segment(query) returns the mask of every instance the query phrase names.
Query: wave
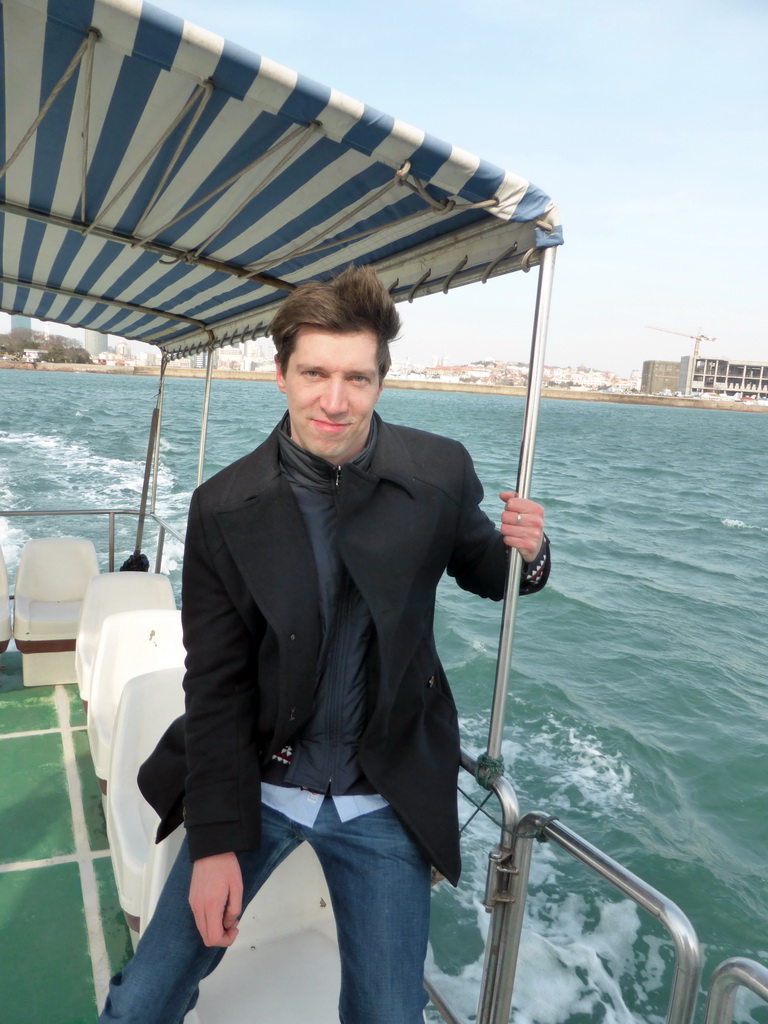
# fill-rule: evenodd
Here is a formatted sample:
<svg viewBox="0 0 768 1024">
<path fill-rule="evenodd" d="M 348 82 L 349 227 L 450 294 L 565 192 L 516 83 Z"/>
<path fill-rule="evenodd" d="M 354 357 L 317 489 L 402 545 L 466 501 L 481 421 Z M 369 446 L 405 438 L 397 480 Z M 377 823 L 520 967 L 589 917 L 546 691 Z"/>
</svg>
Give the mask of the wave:
<svg viewBox="0 0 768 1024">
<path fill-rule="evenodd" d="M 764 533 L 768 533 L 768 527 L 753 526 L 738 519 L 725 518 L 720 520 L 723 526 L 734 529 L 753 530 Z"/>
</svg>

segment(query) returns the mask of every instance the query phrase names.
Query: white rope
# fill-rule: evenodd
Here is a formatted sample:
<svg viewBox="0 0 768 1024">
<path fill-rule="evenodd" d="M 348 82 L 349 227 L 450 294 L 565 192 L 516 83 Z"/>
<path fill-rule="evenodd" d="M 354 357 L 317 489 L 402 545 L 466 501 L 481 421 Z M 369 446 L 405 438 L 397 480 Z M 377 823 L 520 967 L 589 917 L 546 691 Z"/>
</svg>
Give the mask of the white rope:
<svg viewBox="0 0 768 1024">
<path fill-rule="evenodd" d="M 469 256 L 465 255 L 448 274 L 442 289 L 444 294 L 448 294 L 449 289 L 454 277 L 466 264 Z"/>
<path fill-rule="evenodd" d="M 152 160 L 165 142 L 175 130 L 192 107 L 203 99 L 205 95 L 205 85 L 197 85 L 178 114 L 157 140 L 149 151 L 107 204 L 99 211 L 98 216 L 83 230 L 86 236 L 119 200 Z"/>
<path fill-rule="evenodd" d="M 471 203 L 461 203 L 454 199 L 436 199 L 429 194 L 424 183 L 410 174 L 410 161 L 406 161 L 396 173 L 395 178 L 398 183 L 408 188 L 420 196 L 437 214 L 446 214 L 458 209 L 462 211 L 480 209 L 488 209 L 499 205 L 498 196 L 487 200 Z"/>
<path fill-rule="evenodd" d="M 528 273 L 530 269 L 530 263 L 533 256 L 538 250 L 535 248 L 531 248 L 524 253 L 522 257 L 520 266 L 524 273 Z"/>
<path fill-rule="evenodd" d="M 407 302 L 412 303 L 415 297 L 416 293 L 420 286 L 426 282 L 431 275 L 431 269 L 430 267 L 412 287 L 407 297 Z"/>
<path fill-rule="evenodd" d="M 85 56 L 85 80 L 83 110 L 82 151 L 81 176 L 80 220 L 85 221 L 86 197 L 86 186 L 88 162 L 90 112 L 91 102 L 95 42 L 98 37 L 89 33 L 88 40 L 89 44 Z"/>
<path fill-rule="evenodd" d="M 262 181 L 257 184 L 236 208 L 199 246 L 192 255 L 199 257 L 203 250 L 209 246 L 210 242 L 218 236 L 239 214 L 253 198 L 270 184 L 283 169 L 305 145 L 306 137 L 302 132 L 294 145 L 271 170 Z"/>
<path fill-rule="evenodd" d="M 138 234 L 139 229 L 155 205 L 164 189 L 166 183 L 174 170 L 184 148 L 199 120 L 213 92 L 214 84 L 209 80 L 202 84 L 205 92 L 186 129 L 172 157 L 144 211 L 133 229 L 133 234 Z"/>
<path fill-rule="evenodd" d="M 250 163 L 198 200 L 183 209 L 170 220 L 151 233 L 136 241 L 137 245 L 151 241 L 157 236 L 231 186 L 261 162 L 268 156 L 272 155 L 299 135 L 304 135 L 315 126 L 311 124 L 298 126 L 295 130 L 289 132 L 277 143 L 267 151 L 261 154 Z"/>
<path fill-rule="evenodd" d="M 339 239 L 332 237 L 342 226 L 354 217 L 358 217 L 366 208 L 380 199 L 395 185 L 404 185 L 417 194 L 427 205 L 427 209 L 420 210 L 389 222 L 384 226 L 388 230 L 431 213 L 443 215 L 477 209 L 489 209 L 498 205 L 498 199 L 494 198 L 476 203 L 460 203 L 455 200 L 435 200 L 417 179 L 409 180 L 410 162 L 406 161 L 395 174 L 393 180 L 378 190 L 357 206 L 349 210 L 341 217 L 329 225 L 325 225 L 320 233 L 308 242 L 287 252 L 271 254 L 269 260 L 262 260 L 248 268 L 252 272 L 260 272 L 283 261 L 315 254 L 324 250 L 358 241 L 381 230 L 381 226 L 374 226 Z"/>
<path fill-rule="evenodd" d="M 360 204 L 346 211 L 341 217 L 327 225 L 310 241 L 290 251 L 271 255 L 269 259 L 250 265 L 248 269 L 252 273 L 261 272 L 263 269 L 285 261 L 341 245 L 348 245 L 350 241 L 365 237 L 379 230 L 381 227 L 373 227 L 341 239 L 329 237 L 333 235 L 347 222 L 384 196 L 396 183 L 391 181 L 373 193 Z M 415 215 L 411 215 L 386 225 L 388 228 L 395 224 L 411 218 Z M 317 239 L 324 239 L 318 244 Z"/>
<path fill-rule="evenodd" d="M 515 253 L 518 247 L 518 242 L 516 241 L 509 247 L 497 256 L 488 266 L 481 280 L 482 284 L 486 283 L 489 278 L 497 266 L 504 260 Z"/>
<path fill-rule="evenodd" d="M 86 37 L 81 44 L 62 76 L 56 84 L 25 134 L 10 157 L 0 169 L 0 179 L 4 176 L 9 168 L 21 153 L 63 88 L 79 65 L 88 49 L 93 45 L 100 36 L 97 29 L 89 29 Z"/>
</svg>

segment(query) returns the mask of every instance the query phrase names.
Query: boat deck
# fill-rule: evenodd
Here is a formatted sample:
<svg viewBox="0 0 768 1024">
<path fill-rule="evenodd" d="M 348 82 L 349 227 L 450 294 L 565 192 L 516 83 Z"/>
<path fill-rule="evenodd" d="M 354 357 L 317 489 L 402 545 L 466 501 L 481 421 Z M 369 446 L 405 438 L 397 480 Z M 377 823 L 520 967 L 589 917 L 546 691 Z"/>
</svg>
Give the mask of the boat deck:
<svg viewBox="0 0 768 1024">
<path fill-rule="evenodd" d="M 0 795 L 0 1015 L 4 1024 L 93 1024 L 109 977 L 131 954 L 131 942 L 118 900 L 109 854 L 101 796 L 90 758 L 84 714 L 76 685 L 23 688 L 20 655 L 12 647 L 0 657 L 0 774 L 4 782 Z"/>
</svg>

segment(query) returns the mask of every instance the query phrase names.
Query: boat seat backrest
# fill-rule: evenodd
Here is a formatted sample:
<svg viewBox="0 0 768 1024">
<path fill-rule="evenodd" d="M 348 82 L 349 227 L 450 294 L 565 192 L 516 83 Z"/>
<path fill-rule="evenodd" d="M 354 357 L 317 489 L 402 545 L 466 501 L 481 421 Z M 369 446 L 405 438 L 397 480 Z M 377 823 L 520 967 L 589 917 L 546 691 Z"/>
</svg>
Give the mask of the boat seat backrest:
<svg viewBox="0 0 768 1024">
<path fill-rule="evenodd" d="M 88 583 L 83 601 L 78 625 L 76 655 L 76 674 L 81 698 L 89 700 L 91 675 L 100 632 L 105 618 L 120 612 L 148 609 L 165 609 L 174 610 L 176 606 L 173 591 L 168 577 L 162 574 L 135 572 L 109 572 L 92 577 Z"/>
<path fill-rule="evenodd" d="M 3 653 L 6 649 L 12 634 L 11 628 L 10 601 L 8 579 L 7 572 L 2 549 L 0 549 L 0 653 Z"/>
<path fill-rule="evenodd" d="M 14 638 L 27 644 L 52 640 L 68 640 L 74 645 L 82 600 L 89 580 L 99 572 L 95 548 L 89 540 L 65 537 L 61 538 L 40 538 L 29 541 L 24 545 L 16 575 L 14 601 Z"/>
<path fill-rule="evenodd" d="M 107 809 L 107 830 L 120 901 L 124 911 L 131 916 L 140 916 L 143 870 L 158 823 L 158 816 L 140 794 L 136 781 L 140 766 L 151 753 L 165 730 L 184 711 L 183 666 L 158 670 L 133 677 L 127 681 L 120 698 L 113 729 L 106 803 Z"/>
<path fill-rule="evenodd" d="M 61 602 L 82 601 L 89 579 L 99 572 L 95 546 L 88 540 L 69 537 L 58 538 L 39 538 L 27 542 L 23 548 L 16 576 L 15 595 L 29 600 Z"/>
<path fill-rule="evenodd" d="M 102 624 L 92 669 L 87 722 L 89 743 L 97 777 L 102 780 L 107 779 L 113 726 L 121 694 L 128 680 L 136 676 L 159 669 L 183 666 L 185 654 L 183 645 L 180 611 L 165 609 L 146 609 L 119 613 L 108 616 Z"/>
</svg>

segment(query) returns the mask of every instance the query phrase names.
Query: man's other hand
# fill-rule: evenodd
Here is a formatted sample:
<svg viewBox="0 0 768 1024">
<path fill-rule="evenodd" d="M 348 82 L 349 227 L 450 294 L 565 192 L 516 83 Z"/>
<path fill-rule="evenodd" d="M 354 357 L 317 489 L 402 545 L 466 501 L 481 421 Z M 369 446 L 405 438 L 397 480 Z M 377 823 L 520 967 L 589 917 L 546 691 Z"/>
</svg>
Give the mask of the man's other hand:
<svg viewBox="0 0 768 1024">
<path fill-rule="evenodd" d="M 237 923 L 242 910 L 243 885 L 239 863 L 234 853 L 225 853 L 199 859 L 194 862 L 189 898 L 189 902 L 194 915 L 196 924 L 205 945 L 228 947 L 233 943 L 238 933 Z"/>
<path fill-rule="evenodd" d="M 505 544 L 518 550 L 526 563 L 533 563 L 537 557 L 543 543 L 544 509 L 532 500 L 518 498 L 515 492 L 505 491 L 498 495 L 505 505 L 501 515 L 501 531 Z"/>
</svg>

